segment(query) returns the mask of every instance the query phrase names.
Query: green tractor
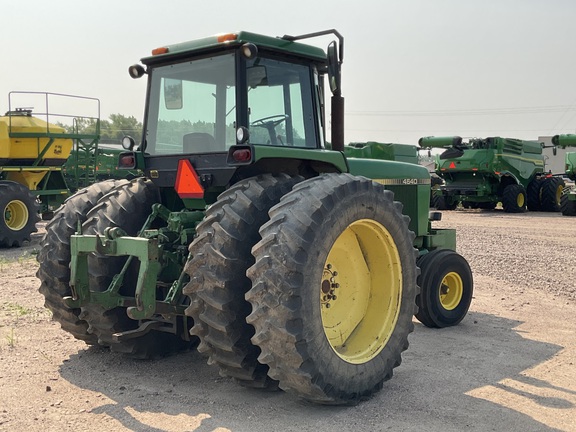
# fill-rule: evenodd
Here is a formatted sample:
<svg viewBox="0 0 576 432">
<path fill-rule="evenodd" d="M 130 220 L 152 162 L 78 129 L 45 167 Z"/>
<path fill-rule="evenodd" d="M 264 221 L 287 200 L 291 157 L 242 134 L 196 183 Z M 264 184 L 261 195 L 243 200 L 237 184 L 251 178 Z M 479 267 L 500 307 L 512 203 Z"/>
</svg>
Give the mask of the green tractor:
<svg viewBox="0 0 576 432">
<path fill-rule="evenodd" d="M 4 216 L 0 220 L 0 247 L 20 247 L 24 241 L 29 241 L 32 233 L 37 231 L 36 223 L 41 215 L 43 219 L 50 219 L 55 211 L 72 192 L 85 187 L 104 177 L 121 178 L 138 173 L 116 169 L 118 155 L 122 149 L 99 149 L 99 119 L 100 103 L 98 99 L 44 92 L 10 92 L 9 97 L 9 110 L 4 116 L 0 116 L 0 210 Z M 73 105 L 80 101 L 88 104 L 94 116 L 71 116 L 60 110 L 62 105 Z M 12 107 L 18 103 L 32 102 L 44 104 L 44 108 L 34 113 L 32 108 Z M 77 124 L 83 121 L 94 121 L 94 130 L 88 133 L 78 131 Z M 52 124 L 53 119 L 64 121 L 71 118 L 75 124 L 68 130 L 59 124 Z"/>
<path fill-rule="evenodd" d="M 444 184 L 434 191 L 433 201 L 434 207 L 440 210 L 453 210 L 461 203 L 464 208 L 494 209 L 500 201 L 505 212 L 518 213 L 526 211 L 560 211 L 560 198 L 565 184 L 562 178 L 545 172 L 545 161 L 542 152 L 543 144 L 539 142 L 497 137 L 476 138 L 465 141 L 460 137 L 423 137 L 418 141 L 422 147 L 447 149 L 436 157 L 436 173 L 444 180 Z"/>
<path fill-rule="evenodd" d="M 564 188 L 561 198 L 561 211 L 564 216 L 576 216 L 576 187 L 572 185 Z M 565 156 L 565 175 L 571 180 L 576 182 L 576 152 L 567 152 Z M 564 134 L 562 135 L 557 135 L 552 138 L 552 143 L 556 146 L 564 148 L 569 147 L 576 147 L 576 134 Z"/>
<path fill-rule="evenodd" d="M 144 141 L 138 143 L 126 136 L 119 167 L 142 170 L 142 176 L 129 180 L 99 182 L 71 196 L 50 222 L 38 256 L 40 290 L 55 319 L 76 338 L 139 358 L 159 357 L 196 346 L 222 374 L 250 387 L 286 390 L 306 400 L 322 404 L 351 404 L 370 397 L 390 378 L 408 344 L 414 314 L 425 326 L 441 328 L 458 324 L 466 314 L 472 298 L 473 282 L 469 264 L 456 250 L 456 230 L 431 228 L 441 214 L 429 211 L 430 177 L 426 168 L 410 163 L 344 155 L 344 105 L 339 82 L 344 40 L 335 29 L 298 36 L 269 37 L 246 32 L 221 35 L 159 48 L 128 71 L 133 78 L 148 76 Z M 331 144 L 326 143 L 325 76 L 331 91 Z M 334 34 L 326 52 L 299 40 Z"/>
</svg>

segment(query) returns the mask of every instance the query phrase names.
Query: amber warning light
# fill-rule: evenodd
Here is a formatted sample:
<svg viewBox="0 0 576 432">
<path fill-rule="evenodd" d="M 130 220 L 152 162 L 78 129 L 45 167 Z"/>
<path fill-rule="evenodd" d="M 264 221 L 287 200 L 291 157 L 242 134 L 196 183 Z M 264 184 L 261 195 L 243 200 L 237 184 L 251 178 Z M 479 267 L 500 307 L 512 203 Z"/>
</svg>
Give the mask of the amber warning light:
<svg viewBox="0 0 576 432">
<path fill-rule="evenodd" d="M 181 159 L 178 164 L 178 168 L 175 185 L 175 190 L 181 198 L 203 198 L 204 193 L 204 189 L 200 182 L 200 180 L 190 161 L 186 159 Z"/>
</svg>

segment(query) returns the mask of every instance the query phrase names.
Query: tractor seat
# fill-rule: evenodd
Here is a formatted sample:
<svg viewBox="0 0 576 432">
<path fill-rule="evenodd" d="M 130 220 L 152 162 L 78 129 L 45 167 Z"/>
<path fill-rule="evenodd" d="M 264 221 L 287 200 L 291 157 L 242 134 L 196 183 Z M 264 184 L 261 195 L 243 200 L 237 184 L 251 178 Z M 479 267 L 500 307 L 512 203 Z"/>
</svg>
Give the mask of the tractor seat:
<svg viewBox="0 0 576 432">
<path fill-rule="evenodd" d="M 211 152 L 224 151 L 224 149 L 220 149 L 213 136 L 207 133 L 199 132 L 193 132 L 183 136 L 183 149 L 184 153 L 207 153 Z"/>
</svg>

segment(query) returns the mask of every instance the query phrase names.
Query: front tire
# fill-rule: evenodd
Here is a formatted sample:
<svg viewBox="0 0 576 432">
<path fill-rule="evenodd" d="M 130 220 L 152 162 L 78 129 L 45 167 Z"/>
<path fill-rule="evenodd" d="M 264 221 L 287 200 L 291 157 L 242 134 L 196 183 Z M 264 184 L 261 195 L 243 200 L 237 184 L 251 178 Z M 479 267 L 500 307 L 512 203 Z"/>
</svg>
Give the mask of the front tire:
<svg viewBox="0 0 576 432">
<path fill-rule="evenodd" d="M 527 201 L 526 194 L 524 187 L 518 184 L 511 184 L 506 186 L 503 192 L 502 201 L 502 205 L 505 212 L 512 213 L 522 213 L 526 211 L 526 205 Z"/>
<path fill-rule="evenodd" d="M 469 265 L 465 259 L 453 250 L 442 249 L 431 252 L 419 258 L 418 262 L 421 272 L 418 281 L 421 291 L 417 299 L 419 309 L 415 316 L 425 326 L 435 328 L 442 328 L 457 325 L 466 315 L 471 303 L 473 294 L 473 279 Z"/>
<path fill-rule="evenodd" d="M 256 328 L 251 341 L 262 349 L 258 360 L 270 367 L 269 376 L 278 381 L 281 388 L 309 401 L 325 404 L 352 404 L 369 397 L 382 388 L 383 381 L 392 377 L 393 369 L 401 363 L 401 354 L 408 346 L 408 335 L 413 329 L 412 317 L 416 308 L 417 284 L 416 251 L 413 246 L 414 234 L 408 227 L 409 218 L 402 215 L 402 204 L 393 201 L 393 193 L 370 179 L 343 174 L 327 174 L 300 183 L 270 210 L 270 221 L 261 227 L 262 240 L 254 246 L 255 264 L 246 272 L 252 281 L 252 289 L 245 295 L 253 310 L 246 320 Z"/>
<path fill-rule="evenodd" d="M 30 241 L 30 235 L 37 231 L 36 222 L 39 221 L 38 208 L 35 197 L 30 193 L 29 189 L 19 183 L 12 181 L 0 181 L 0 247 L 20 247 L 26 241 Z"/>
</svg>

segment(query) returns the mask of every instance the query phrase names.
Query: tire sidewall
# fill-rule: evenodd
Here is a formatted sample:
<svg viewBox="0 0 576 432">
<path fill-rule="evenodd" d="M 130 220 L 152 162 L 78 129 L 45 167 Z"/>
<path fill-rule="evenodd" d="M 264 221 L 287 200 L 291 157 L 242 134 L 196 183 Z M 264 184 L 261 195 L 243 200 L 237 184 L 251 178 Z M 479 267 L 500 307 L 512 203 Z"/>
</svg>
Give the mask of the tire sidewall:
<svg viewBox="0 0 576 432">
<path fill-rule="evenodd" d="M 436 326 L 441 328 L 458 324 L 465 316 L 469 308 L 472 299 L 473 291 L 473 282 L 470 268 L 465 259 L 453 251 L 444 249 L 428 255 L 428 260 L 422 260 L 419 264 L 422 269 L 421 303 L 425 301 L 428 314 L 431 320 Z M 462 297 L 457 307 L 451 310 L 446 309 L 441 303 L 439 292 L 441 283 L 445 276 L 452 272 L 456 273 L 461 277 L 463 285 Z"/>
<path fill-rule="evenodd" d="M 375 380 L 375 374 L 380 374 L 384 368 L 390 369 L 394 366 L 386 363 L 400 361 L 399 355 L 405 348 L 407 335 L 412 329 L 412 318 L 415 309 L 416 281 L 417 275 L 412 237 L 407 234 L 408 230 L 405 221 L 395 210 L 393 201 L 384 199 L 384 195 L 392 193 L 376 187 L 372 191 L 378 191 L 368 198 L 364 193 L 349 195 L 334 203 L 334 209 L 318 230 L 309 233 L 308 239 L 313 248 L 314 253 L 308 254 L 301 295 L 301 316 L 311 318 L 297 324 L 302 326 L 302 339 L 309 342 L 310 350 L 309 355 L 319 367 L 325 380 L 329 380 L 335 383 L 349 382 L 351 375 L 356 377 L 355 383 L 360 391 Z M 395 327 L 385 347 L 373 358 L 364 364 L 351 364 L 339 357 L 330 344 L 323 329 L 319 290 L 327 257 L 335 241 L 350 224 L 361 219 L 372 219 L 383 225 L 391 235 L 397 247 L 401 261 L 403 282 L 400 309 Z M 377 205 L 371 208 L 362 203 L 370 202 L 375 196 Z M 339 390 L 354 391 L 348 388 Z"/>
</svg>

